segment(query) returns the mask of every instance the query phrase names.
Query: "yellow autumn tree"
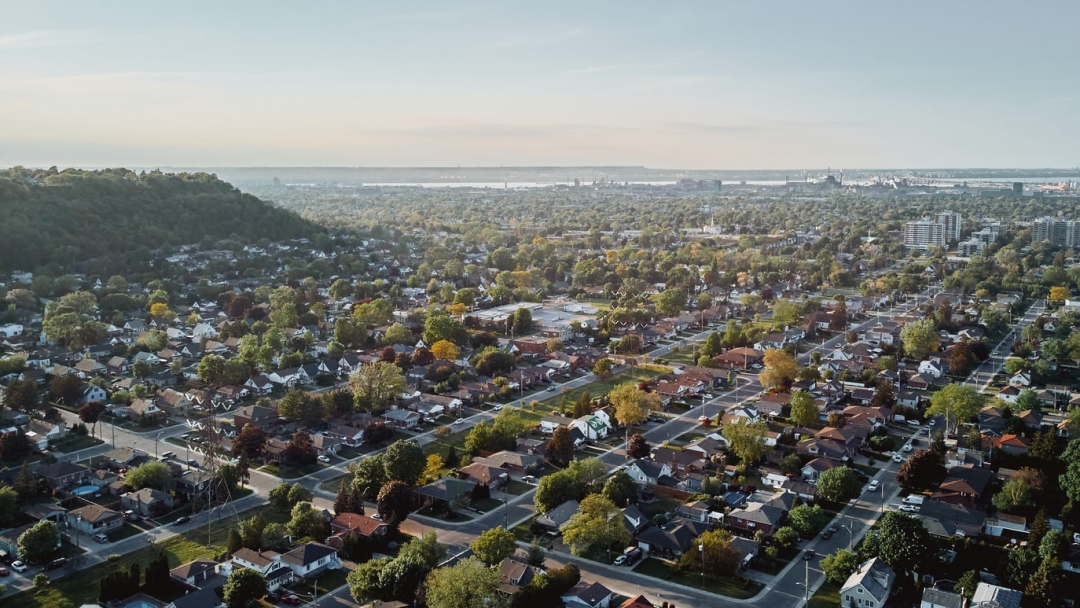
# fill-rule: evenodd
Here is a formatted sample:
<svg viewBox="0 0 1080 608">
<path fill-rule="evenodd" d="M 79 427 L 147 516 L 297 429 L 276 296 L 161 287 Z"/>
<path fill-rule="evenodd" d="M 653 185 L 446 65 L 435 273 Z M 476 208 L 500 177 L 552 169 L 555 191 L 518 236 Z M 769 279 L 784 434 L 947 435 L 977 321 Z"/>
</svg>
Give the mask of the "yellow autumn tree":
<svg viewBox="0 0 1080 608">
<path fill-rule="evenodd" d="M 455 344 L 447 340 L 439 340 L 430 347 L 430 351 L 436 359 L 443 359 L 449 361 L 455 361 L 459 355 L 459 351 Z"/>
<path fill-rule="evenodd" d="M 765 368 L 759 375 L 760 382 L 767 390 L 776 389 L 785 390 L 790 387 L 799 371 L 799 366 L 795 358 L 784 351 L 777 349 L 767 349 L 764 355 L 763 361 Z"/>
</svg>

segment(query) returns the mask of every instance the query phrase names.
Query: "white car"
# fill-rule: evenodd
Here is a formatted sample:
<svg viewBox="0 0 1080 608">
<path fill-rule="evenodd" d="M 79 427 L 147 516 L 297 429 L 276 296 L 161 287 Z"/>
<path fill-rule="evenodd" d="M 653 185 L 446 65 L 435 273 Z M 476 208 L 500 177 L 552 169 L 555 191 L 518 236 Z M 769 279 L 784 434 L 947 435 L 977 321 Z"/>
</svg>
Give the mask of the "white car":
<svg viewBox="0 0 1080 608">
<path fill-rule="evenodd" d="M 453 425 L 460 425 L 464 423 L 464 419 L 463 418 L 459 418 L 450 423 Z"/>
<path fill-rule="evenodd" d="M 321 462 L 326 463 L 330 463 L 330 458 L 324 455 L 320 455 L 316 458 Z"/>
<path fill-rule="evenodd" d="M 904 446 L 903 449 L 904 452 L 911 452 L 913 449 L 912 445 L 909 443 Z"/>
<path fill-rule="evenodd" d="M 899 506 L 899 510 L 905 512 L 915 512 L 919 511 L 919 506 L 912 504 L 902 504 Z"/>
<path fill-rule="evenodd" d="M 892 459 L 894 463 L 899 463 L 903 462 L 903 460 L 902 456 L 898 453 L 894 455 Z"/>
<path fill-rule="evenodd" d="M 492 411 L 497 412 L 501 411 L 504 407 L 504 405 L 502 404 L 496 404 L 492 409 Z"/>
<path fill-rule="evenodd" d="M 24 562 L 20 561 L 14 561 L 11 565 L 12 569 L 18 572 L 26 572 L 28 568 Z"/>
<path fill-rule="evenodd" d="M 880 485 L 879 481 L 877 480 L 871 480 L 867 487 L 867 490 L 871 492 L 876 491 L 877 491 Z"/>
</svg>

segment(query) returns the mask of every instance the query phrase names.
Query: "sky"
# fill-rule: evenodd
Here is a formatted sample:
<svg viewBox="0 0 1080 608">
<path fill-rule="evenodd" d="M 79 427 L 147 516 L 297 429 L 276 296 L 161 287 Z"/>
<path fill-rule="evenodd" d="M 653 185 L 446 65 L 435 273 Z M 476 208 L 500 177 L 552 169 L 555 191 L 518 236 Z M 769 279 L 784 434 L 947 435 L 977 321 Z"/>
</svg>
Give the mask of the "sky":
<svg viewBox="0 0 1080 608">
<path fill-rule="evenodd" d="M 658 168 L 708 169 L 1078 167 L 1080 108 L 1080 2 L 978 0 L 878 2 L 788 0 L 685 2 L 281 2 L 7 2 L 0 20 L 0 166 L 440 166 L 641 165 Z"/>
</svg>

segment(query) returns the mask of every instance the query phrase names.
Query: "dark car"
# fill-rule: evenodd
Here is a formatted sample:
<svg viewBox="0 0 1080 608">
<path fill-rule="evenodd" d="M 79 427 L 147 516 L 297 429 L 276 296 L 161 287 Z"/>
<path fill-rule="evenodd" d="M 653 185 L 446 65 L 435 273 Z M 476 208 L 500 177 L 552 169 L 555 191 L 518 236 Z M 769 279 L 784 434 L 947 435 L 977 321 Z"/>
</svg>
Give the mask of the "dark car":
<svg viewBox="0 0 1080 608">
<path fill-rule="evenodd" d="M 809 561 L 813 559 L 816 555 L 814 550 L 810 549 L 809 549 L 804 552 L 803 556 L 803 560 L 805 561 Z"/>
<path fill-rule="evenodd" d="M 173 524 L 175 526 L 179 526 L 187 523 L 190 522 L 190 517 L 186 516 L 182 516 L 174 521 Z"/>
<path fill-rule="evenodd" d="M 64 567 L 67 563 L 67 559 L 62 557 L 53 560 L 48 563 L 45 567 L 45 571 L 50 571 L 58 569 Z"/>
<path fill-rule="evenodd" d="M 828 539 L 832 536 L 832 531 L 827 529 L 821 533 L 821 538 L 824 539 Z"/>
<path fill-rule="evenodd" d="M 264 600 L 270 603 L 278 603 L 282 598 L 281 596 L 275 593 L 270 593 L 264 597 Z"/>
</svg>

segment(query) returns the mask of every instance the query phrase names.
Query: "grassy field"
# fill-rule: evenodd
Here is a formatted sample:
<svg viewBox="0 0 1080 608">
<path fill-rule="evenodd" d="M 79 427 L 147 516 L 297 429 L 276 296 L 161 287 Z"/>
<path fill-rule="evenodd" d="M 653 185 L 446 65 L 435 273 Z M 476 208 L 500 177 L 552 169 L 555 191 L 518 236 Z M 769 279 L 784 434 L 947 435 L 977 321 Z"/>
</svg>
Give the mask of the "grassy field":
<svg viewBox="0 0 1080 608">
<path fill-rule="evenodd" d="M 57 442 L 54 444 L 57 450 L 64 453 L 71 453 L 103 444 L 105 441 L 86 435 L 71 435 L 66 438 Z"/>
<path fill-rule="evenodd" d="M 840 586 L 836 584 L 825 582 L 810 599 L 806 608 L 835 608 L 840 605 Z"/>
<path fill-rule="evenodd" d="M 637 573 L 704 590 L 713 593 L 737 599 L 747 599 L 756 595 L 761 590 L 762 585 L 746 579 L 738 579 L 707 574 L 703 579 L 700 572 L 681 572 L 674 565 L 655 558 L 647 558 L 633 569 Z"/>
</svg>

